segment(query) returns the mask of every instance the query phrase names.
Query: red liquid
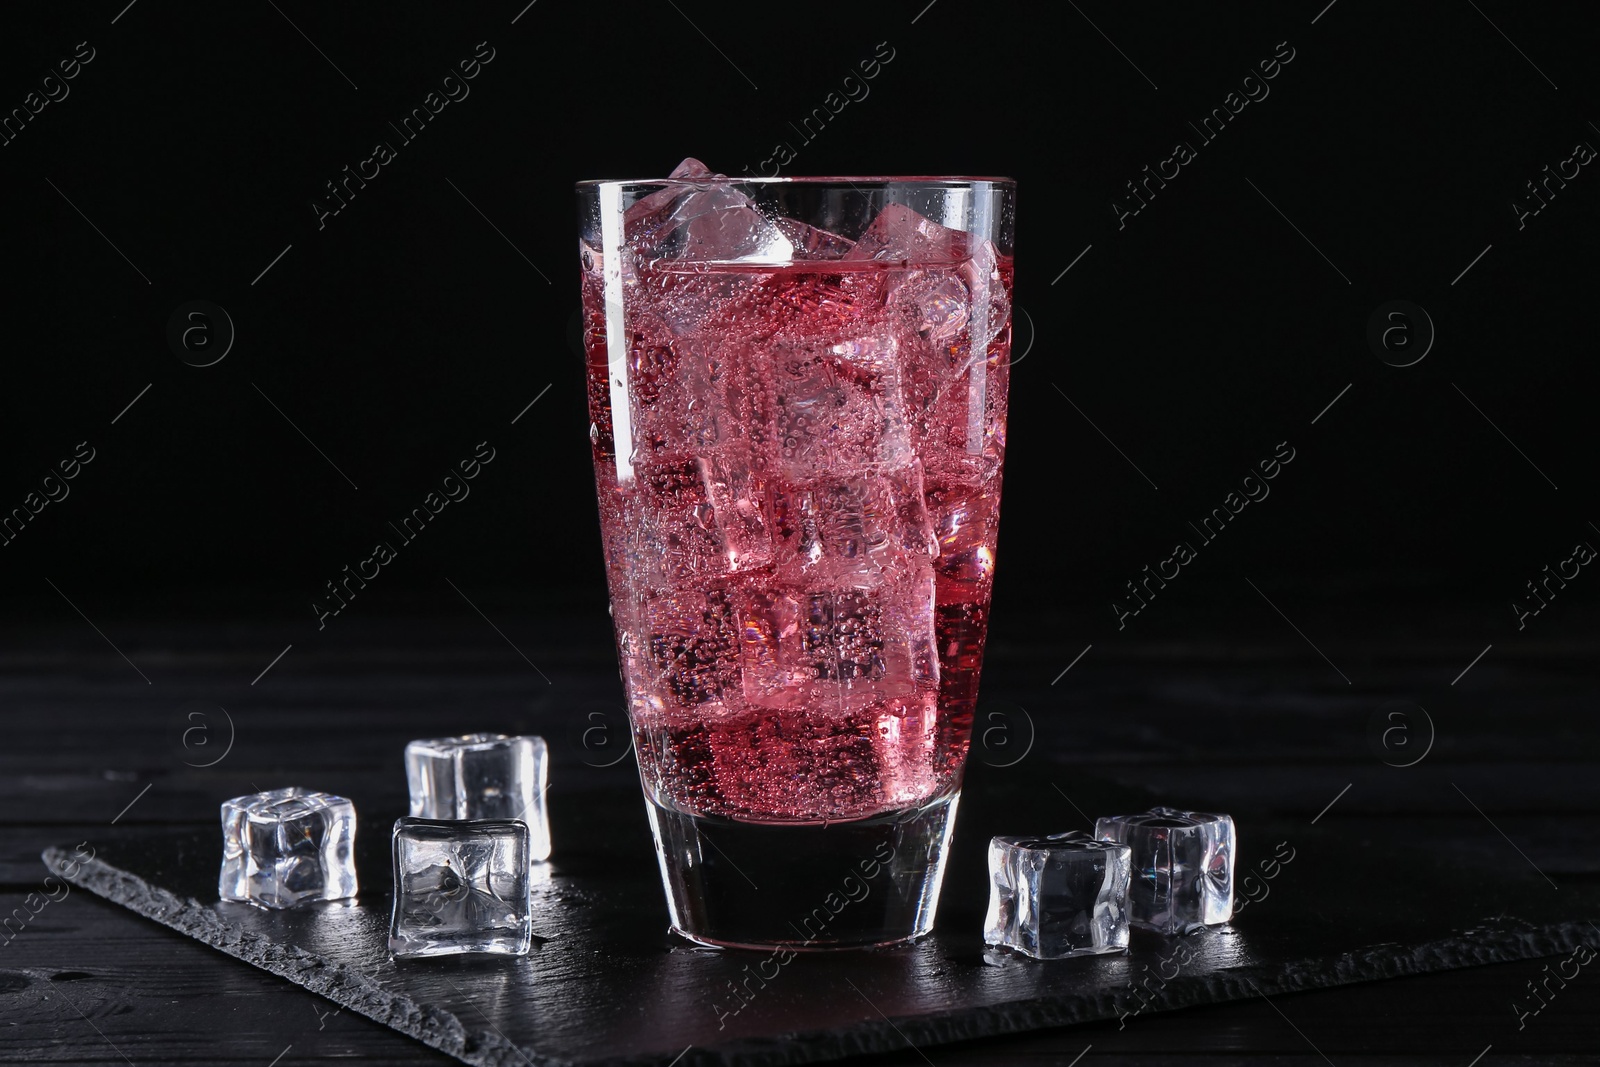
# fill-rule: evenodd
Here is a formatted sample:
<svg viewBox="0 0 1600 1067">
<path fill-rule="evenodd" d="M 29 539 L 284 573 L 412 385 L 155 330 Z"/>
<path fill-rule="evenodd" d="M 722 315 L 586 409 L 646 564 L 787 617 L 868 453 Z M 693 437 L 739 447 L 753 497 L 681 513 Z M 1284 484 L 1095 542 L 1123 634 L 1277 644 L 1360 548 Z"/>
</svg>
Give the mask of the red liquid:
<svg viewBox="0 0 1600 1067">
<path fill-rule="evenodd" d="M 990 600 L 1005 430 L 1012 264 L 984 242 L 969 257 L 961 234 L 936 261 L 823 260 L 768 267 L 638 261 L 624 265 L 626 365 L 609 375 L 603 274 L 598 254 L 586 250 L 583 286 L 592 437 L 614 620 L 644 785 L 659 804 L 689 813 L 754 822 L 814 823 L 854 819 L 917 806 L 956 791 L 969 739 Z M 624 473 L 619 481 L 612 377 L 629 404 Z"/>
</svg>

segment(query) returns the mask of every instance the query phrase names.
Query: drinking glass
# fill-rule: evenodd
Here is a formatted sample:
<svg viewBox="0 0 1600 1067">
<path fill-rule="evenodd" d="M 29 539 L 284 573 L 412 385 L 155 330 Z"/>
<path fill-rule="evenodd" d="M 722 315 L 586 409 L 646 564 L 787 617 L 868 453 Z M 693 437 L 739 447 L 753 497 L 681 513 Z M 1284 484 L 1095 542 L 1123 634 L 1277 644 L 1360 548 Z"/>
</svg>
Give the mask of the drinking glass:
<svg viewBox="0 0 1600 1067">
<path fill-rule="evenodd" d="M 582 297 L 592 447 L 612 613 L 636 752 L 673 930 L 705 945 L 796 950 L 874 946 L 909 940 L 932 928 L 968 748 L 990 604 L 1006 426 L 1015 187 L 1010 179 L 953 177 L 725 178 L 690 160 L 665 180 L 580 182 Z"/>
</svg>

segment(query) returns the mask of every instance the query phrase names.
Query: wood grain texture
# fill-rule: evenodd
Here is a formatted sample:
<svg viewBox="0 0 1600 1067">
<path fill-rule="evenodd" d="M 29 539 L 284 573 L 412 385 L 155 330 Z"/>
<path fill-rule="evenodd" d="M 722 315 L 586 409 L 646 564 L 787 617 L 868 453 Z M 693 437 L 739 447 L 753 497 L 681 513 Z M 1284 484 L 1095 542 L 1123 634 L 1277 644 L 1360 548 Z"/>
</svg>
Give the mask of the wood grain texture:
<svg viewBox="0 0 1600 1067">
<path fill-rule="evenodd" d="M 183 1063 L 263 1066 L 292 1044 L 278 1067 L 347 1062 L 442 1066 L 456 1061 L 288 982 L 226 958 L 191 940 L 89 895 L 64 900 L 49 932 L 32 930 L 0 953 L 0 1062 L 48 1063 L 73 1067 L 125 1063 L 106 1039 L 136 1064 Z M 1521 1031 L 1508 1005 L 1528 981 L 1543 978 L 1542 961 L 1523 961 L 1275 998 L 1272 1002 L 1335 1063 L 1379 1067 L 1415 1064 L 1463 1067 L 1488 1044 L 1495 1047 L 1482 1064 L 1589 1064 L 1595 1061 L 1600 982 L 1575 982 Z M 1149 1067 L 1189 1067 L 1240 1062 L 1299 1067 L 1327 1062 L 1264 1001 L 1247 1000 L 1186 1011 L 1142 1015 L 1120 1030 L 1114 1021 L 948 1045 L 928 1051 L 937 1067 L 975 1067 L 995 1063 L 1064 1067 L 1091 1044 L 1080 1065 L 1111 1063 Z M 926 1067 L 921 1053 L 910 1050 L 867 1058 L 880 1067 Z M 0 893 L 0 906 L 9 912 L 22 898 Z M 62 999 L 66 996 L 93 1021 L 103 1038 Z"/>
<path fill-rule="evenodd" d="M 220 849 L 212 827 L 126 843 L 107 834 L 73 882 L 473 1064 L 669 1064 L 772 1067 L 892 1050 L 909 1041 L 919 1047 L 1096 1020 L 1134 1020 L 1148 1013 L 1570 951 L 1600 937 L 1583 919 L 1592 909 L 1591 894 L 1576 886 L 1550 887 L 1536 870 L 1499 868 L 1484 856 L 1498 844 L 1487 826 L 1454 840 L 1410 841 L 1397 820 L 1355 820 L 1337 830 L 1256 817 L 1249 808 L 1236 808 L 1244 870 L 1271 854 L 1273 841 L 1293 842 L 1294 855 L 1230 924 L 1180 940 L 1137 937 L 1131 956 L 1044 962 L 988 955 L 978 935 L 987 885 L 975 846 L 953 856 L 939 932 L 913 947 L 867 954 L 800 956 L 732 1017 L 720 1008 L 758 955 L 711 952 L 677 944 L 662 935 L 654 864 L 647 842 L 606 833 L 637 818 L 636 798 L 599 791 L 568 808 L 552 829 L 568 843 L 534 886 L 537 951 L 522 960 L 390 961 L 384 946 L 389 907 L 385 821 L 372 816 L 358 832 L 357 855 L 364 891 L 354 904 L 274 913 L 211 902 Z M 963 814 L 958 834 L 979 845 L 1016 814 L 1041 785 L 1020 774 L 991 786 Z M 1090 795 L 1122 793 L 1082 775 Z M 1112 811 L 1147 802 L 1123 793 Z M 58 867 L 71 854 L 53 849 L 46 856 Z M 1385 897 L 1379 909 L 1362 887 Z M 607 1028 L 619 1015 L 632 1025 Z"/>
<path fill-rule="evenodd" d="M 1018 764 L 1004 768 L 1017 749 L 975 747 L 958 846 L 979 841 L 984 795 L 1006 831 L 1059 830 L 1138 798 L 1227 807 L 1278 826 L 1335 860 L 1398 828 L 1421 842 L 1420 852 L 1508 879 L 1478 897 L 1464 875 L 1425 888 L 1444 902 L 1477 900 L 1483 919 L 1511 919 L 1548 901 L 1591 900 L 1596 871 L 1595 791 L 1600 749 L 1583 716 L 1592 687 L 1581 640 L 1529 646 L 1474 667 L 1472 687 L 1447 684 L 1465 662 L 1445 620 L 1437 644 L 1420 648 L 1379 634 L 1365 650 L 1359 691 L 1320 677 L 1310 652 L 1266 635 L 1230 645 L 1132 644 L 1086 657 L 1059 687 L 1048 683 L 1077 649 L 1058 657 L 1043 625 L 991 648 L 980 715 L 997 710 L 1010 730 L 1032 727 L 1032 747 Z M 543 733 L 552 742 L 558 855 L 573 816 L 589 810 L 625 852 L 650 857 L 632 759 L 601 769 L 576 739 L 592 711 L 615 717 L 619 688 L 608 648 L 581 624 L 569 629 L 492 611 L 521 647 L 556 650 L 540 663 L 556 684 L 548 687 L 480 619 L 359 621 L 304 660 L 291 653 L 255 688 L 248 682 L 294 635 L 293 623 L 225 629 L 177 625 L 145 636 L 138 657 L 172 673 L 147 687 L 107 647 L 54 631 L 8 631 L 0 689 L 10 742 L 0 749 L 0 891 L 13 908 L 44 879 L 38 851 L 53 843 L 158 840 L 186 827 L 212 835 L 221 798 L 294 781 L 356 795 L 364 812 L 394 812 L 405 803 L 399 751 L 408 738 L 471 728 Z M 444 1062 L 438 1053 L 306 992 L 76 890 L 0 949 L 0 1060 L 121 1063 L 123 1057 L 51 990 L 50 974 L 133 1062 L 268 1063 L 288 1046 L 281 1064 L 349 1058 L 396 1063 Z M 1581 980 L 1519 1033 L 1509 1005 L 1542 960 L 1271 998 L 1334 1061 L 1466 1063 L 1487 1045 L 1528 1062 L 1581 1062 L 1591 1001 Z M 1172 1012 L 1144 1011 L 1119 1032 L 1115 1020 L 939 1045 L 931 1058 L 939 1065 L 987 1062 L 1068 1063 L 1093 1042 L 1083 1064 L 1108 1056 L 1135 1063 L 1324 1062 L 1259 998 Z M 1382 765 L 1367 745 L 1369 715 L 1388 699 L 1414 699 L 1434 715 L 1438 738 L 1426 761 L 1406 770 Z M 215 767 L 186 766 L 212 756 L 182 742 L 192 711 L 226 707 L 236 743 Z M 1248 932 L 1279 906 L 1320 925 L 1294 864 L 1237 925 Z M 1402 941 L 1406 913 L 1384 892 L 1384 871 L 1345 872 L 1375 897 L 1368 939 Z M 649 999 L 636 992 L 605 1016 L 605 1030 L 638 1030 Z M 926 1062 L 880 1022 L 873 1055 L 884 1062 Z M 951 887 L 982 878 L 979 858 L 963 847 L 950 868 Z M 650 885 L 635 905 L 661 937 L 659 888 Z M 952 892 L 941 915 L 941 931 L 976 921 Z M 921 1049 L 954 1037 L 900 1027 Z M 1309 821 L 1349 785 L 1313 828 Z M 552 1002 L 584 998 L 558 990 Z"/>
</svg>

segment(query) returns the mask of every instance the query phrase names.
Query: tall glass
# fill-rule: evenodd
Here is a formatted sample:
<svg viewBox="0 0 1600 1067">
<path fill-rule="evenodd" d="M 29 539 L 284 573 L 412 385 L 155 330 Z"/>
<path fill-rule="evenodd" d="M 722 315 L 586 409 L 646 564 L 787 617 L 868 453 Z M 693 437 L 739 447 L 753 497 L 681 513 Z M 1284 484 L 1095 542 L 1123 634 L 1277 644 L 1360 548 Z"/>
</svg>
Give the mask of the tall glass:
<svg viewBox="0 0 1600 1067">
<path fill-rule="evenodd" d="M 673 929 L 696 942 L 733 947 L 812 949 L 880 945 L 916 938 L 932 926 L 967 753 L 990 603 L 1006 421 L 1015 189 L 1011 180 L 943 177 L 727 179 L 689 160 L 665 180 L 580 183 L 581 266 L 591 434 L 612 611 L 636 749 Z"/>
</svg>

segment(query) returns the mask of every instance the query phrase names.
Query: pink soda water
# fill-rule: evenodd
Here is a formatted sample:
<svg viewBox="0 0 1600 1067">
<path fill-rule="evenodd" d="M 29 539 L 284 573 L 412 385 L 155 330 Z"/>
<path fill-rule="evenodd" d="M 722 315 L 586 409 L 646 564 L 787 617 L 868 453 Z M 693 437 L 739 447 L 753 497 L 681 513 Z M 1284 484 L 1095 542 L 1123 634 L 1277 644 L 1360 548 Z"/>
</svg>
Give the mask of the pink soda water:
<svg viewBox="0 0 1600 1067">
<path fill-rule="evenodd" d="M 644 786 L 655 804 L 682 814 L 748 824 L 825 825 L 915 808 L 956 793 L 969 740 L 991 595 L 1006 422 L 1013 262 L 990 243 L 890 202 L 854 241 L 757 207 L 701 170 L 702 185 L 657 192 L 630 206 L 611 263 L 598 244 L 581 247 L 588 394 L 601 526 L 619 655 Z"/>
</svg>

